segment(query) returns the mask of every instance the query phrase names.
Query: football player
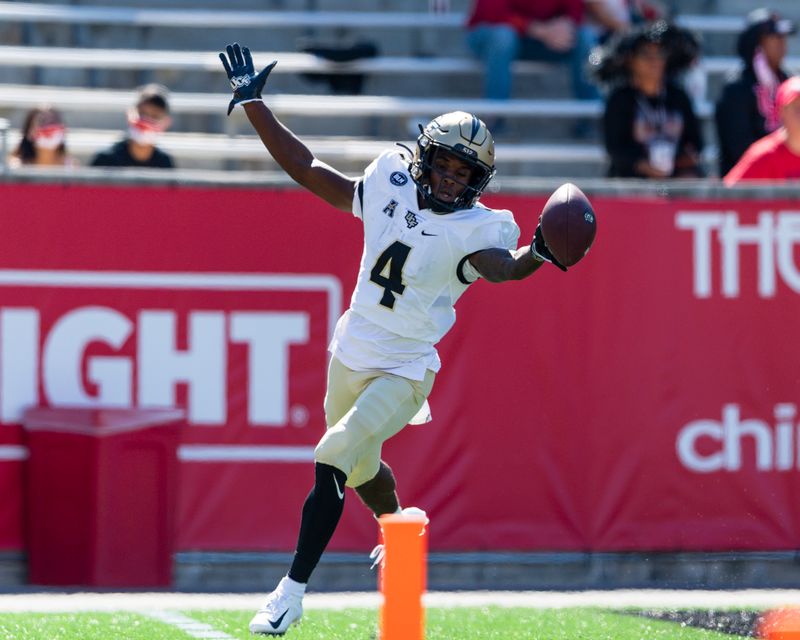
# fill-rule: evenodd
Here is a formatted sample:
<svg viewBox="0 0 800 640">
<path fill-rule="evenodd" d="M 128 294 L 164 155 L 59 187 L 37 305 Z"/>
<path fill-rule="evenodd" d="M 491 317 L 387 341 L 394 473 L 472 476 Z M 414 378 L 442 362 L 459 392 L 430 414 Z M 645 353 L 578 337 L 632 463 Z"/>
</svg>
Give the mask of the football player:
<svg viewBox="0 0 800 640">
<path fill-rule="evenodd" d="M 293 133 L 279 122 L 262 100 L 261 92 L 276 61 L 256 74 L 249 50 L 233 43 L 220 56 L 234 92 L 227 113 L 240 104 L 270 154 L 293 180 L 335 207 L 364 221 L 364 251 L 350 307 L 338 321 L 330 347 L 331 355 L 324 408 L 328 427 L 315 450 L 315 482 L 304 504 L 295 556 L 288 572 L 249 624 L 252 633 L 279 635 L 302 616 L 302 601 L 307 583 L 335 529 L 344 508 L 345 487 L 351 487 L 375 515 L 402 513 L 391 468 L 381 460 L 381 445 L 409 424 L 429 421 L 427 400 L 440 364 L 435 345 L 455 323 L 454 302 L 480 277 L 492 282 L 523 279 L 534 273 L 545 261 L 560 266 L 546 246 L 539 228 L 531 244 L 517 249 L 519 230 L 510 211 L 491 210 L 478 201 L 495 172 L 494 139 L 481 119 L 463 112 L 443 114 L 422 129 L 411 157 L 387 150 L 371 163 L 360 178 L 350 178 L 319 161 Z"/>
</svg>

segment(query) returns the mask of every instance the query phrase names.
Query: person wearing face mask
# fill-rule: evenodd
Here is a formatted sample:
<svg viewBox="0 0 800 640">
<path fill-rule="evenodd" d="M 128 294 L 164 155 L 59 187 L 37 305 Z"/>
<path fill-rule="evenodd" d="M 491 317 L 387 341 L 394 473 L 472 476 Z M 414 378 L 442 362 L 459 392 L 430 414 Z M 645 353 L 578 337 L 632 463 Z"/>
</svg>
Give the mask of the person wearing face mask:
<svg viewBox="0 0 800 640">
<path fill-rule="evenodd" d="M 66 151 L 66 128 L 61 115 L 58 111 L 48 106 L 44 106 L 33 109 L 26 114 L 22 130 L 22 137 L 17 147 L 10 155 L 9 162 L 11 167 L 28 166 L 74 166 L 78 163 Z"/>
<path fill-rule="evenodd" d="M 92 166 L 102 167 L 175 168 L 172 157 L 156 146 L 161 136 L 171 124 L 169 113 L 168 90 L 160 84 L 150 84 L 140 88 L 136 104 L 127 112 L 128 128 L 126 137 L 109 148 L 96 154 L 91 163 Z"/>
<path fill-rule="evenodd" d="M 719 171 L 721 176 L 726 175 L 741 157 L 751 144 L 779 128 L 780 120 L 776 104 L 777 87 L 789 77 L 782 66 L 787 50 L 787 36 L 796 32 L 795 24 L 764 8 L 759 8 L 749 13 L 746 20 L 746 27 L 737 38 L 737 53 L 745 64 L 740 72 L 725 85 L 716 106 L 715 120 L 719 144 Z"/>
</svg>

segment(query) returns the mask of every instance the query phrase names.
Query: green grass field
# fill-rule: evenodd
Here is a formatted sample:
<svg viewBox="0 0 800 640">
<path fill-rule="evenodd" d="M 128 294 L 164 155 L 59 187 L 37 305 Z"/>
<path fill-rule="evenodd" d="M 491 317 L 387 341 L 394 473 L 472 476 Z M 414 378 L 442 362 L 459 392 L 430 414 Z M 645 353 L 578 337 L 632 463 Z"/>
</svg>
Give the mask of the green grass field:
<svg viewBox="0 0 800 640">
<path fill-rule="evenodd" d="M 537 609 L 487 607 L 467 608 L 428 609 L 426 640 L 722 640 L 742 637 L 687 626 L 677 622 L 669 622 L 604 610 L 587 608 Z M 0 614 L 0 640 L 185 640 L 189 638 L 253 639 L 246 627 L 253 611 L 193 610 L 176 612 L 208 627 L 191 627 L 186 631 L 142 613 L 122 612 L 90 612 L 50 614 L 17 612 Z M 377 631 L 377 611 L 369 609 L 307 610 L 301 624 L 291 628 L 284 637 L 288 640 L 375 640 Z"/>
</svg>

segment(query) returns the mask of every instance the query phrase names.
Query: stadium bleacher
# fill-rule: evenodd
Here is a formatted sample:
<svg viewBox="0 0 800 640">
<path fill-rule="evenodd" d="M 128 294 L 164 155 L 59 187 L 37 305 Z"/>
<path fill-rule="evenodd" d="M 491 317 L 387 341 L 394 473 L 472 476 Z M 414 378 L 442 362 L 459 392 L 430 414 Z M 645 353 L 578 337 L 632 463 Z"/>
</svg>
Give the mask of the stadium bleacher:
<svg viewBox="0 0 800 640">
<path fill-rule="evenodd" d="M 99 0 L 74 2 L 0 2 L 0 106 L 0 115 L 10 120 L 9 144 L 15 144 L 24 111 L 46 101 L 64 110 L 70 127 L 69 148 L 82 161 L 120 135 L 135 86 L 147 81 L 163 82 L 173 90 L 174 127 L 162 145 L 176 156 L 180 166 L 203 168 L 276 168 L 259 147 L 241 113 L 225 118 L 226 86 L 216 52 L 235 38 L 253 47 L 257 64 L 280 60 L 270 83 L 270 103 L 279 115 L 325 159 L 333 161 L 345 171 L 357 172 L 376 151 L 396 141 L 412 141 L 413 124 L 445 111 L 464 108 L 485 117 L 505 116 L 510 124 L 504 135 L 499 135 L 499 170 L 507 175 L 601 175 L 604 157 L 597 130 L 591 138 L 577 141 L 569 136 L 576 118 L 598 119 L 603 104 L 567 99 L 566 75 L 557 66 L 526 62 L 515 64 L 515 99 L 503 103 L 481 100 L 481 67 L 468 55 L 463 39 L 463 23 L 469 0 L 455 0 L 449 13 L 432 14 L 394 0 L 371 3 L 355 0 L 287 0 L 262 10 L 264 3 L 242 0 L 229 3 L 226 12 L 209 2 L 131 0 L 122 6 Z M 706 119 L 707 157 L 714 157 L 714 140 L 709 121 L 713 100 L 724 75 L 738 67 L 731 46 L 749 3 L 717 0 L 702 3 L 672 2 L 679 23 L 703 34 L 707 95 L 697 103 L 699 114 Z M 353 42 L 370 36 L 380 40 L 380 55 L 347 63 L 334 63 L 300 51 L 302 42 Z M 365 74 L 364 96 L 332 95 L 315 74 Z M 771 3 L 791 17 L 798 17 L 794 2 Z M 800 57 L 787 59 L 788 68 L 800 71 Z M 794 41 L 789 54 L 799 53 Z"/>
</svg>

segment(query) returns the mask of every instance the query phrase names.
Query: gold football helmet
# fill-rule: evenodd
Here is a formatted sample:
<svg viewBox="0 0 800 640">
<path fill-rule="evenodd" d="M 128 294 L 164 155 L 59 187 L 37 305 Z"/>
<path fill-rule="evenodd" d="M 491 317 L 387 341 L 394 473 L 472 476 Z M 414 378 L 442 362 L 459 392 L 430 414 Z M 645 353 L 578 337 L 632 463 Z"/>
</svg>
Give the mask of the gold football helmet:
<svg viewBox="0 0 800 640">
<path fill-rule="evenodd" d="M 422 196 L 429 202 L 434 210 L 447 213 L 460 209 L 471 208 L 481 195 L 495 173 L 495 157 L 494 142 L 491 134 L 483 121 L 469 113 L 458 111 L 438 116 L 423 128 L 420 125 L 420 133 L 409 169 L 410 174 Z M 441 201 L 431 190 L 430 177 L 434 158 L 440 149 L 457 156 L 471 166 L 472 173 L 461 194 L 452 202 Z"/>
</svg>

